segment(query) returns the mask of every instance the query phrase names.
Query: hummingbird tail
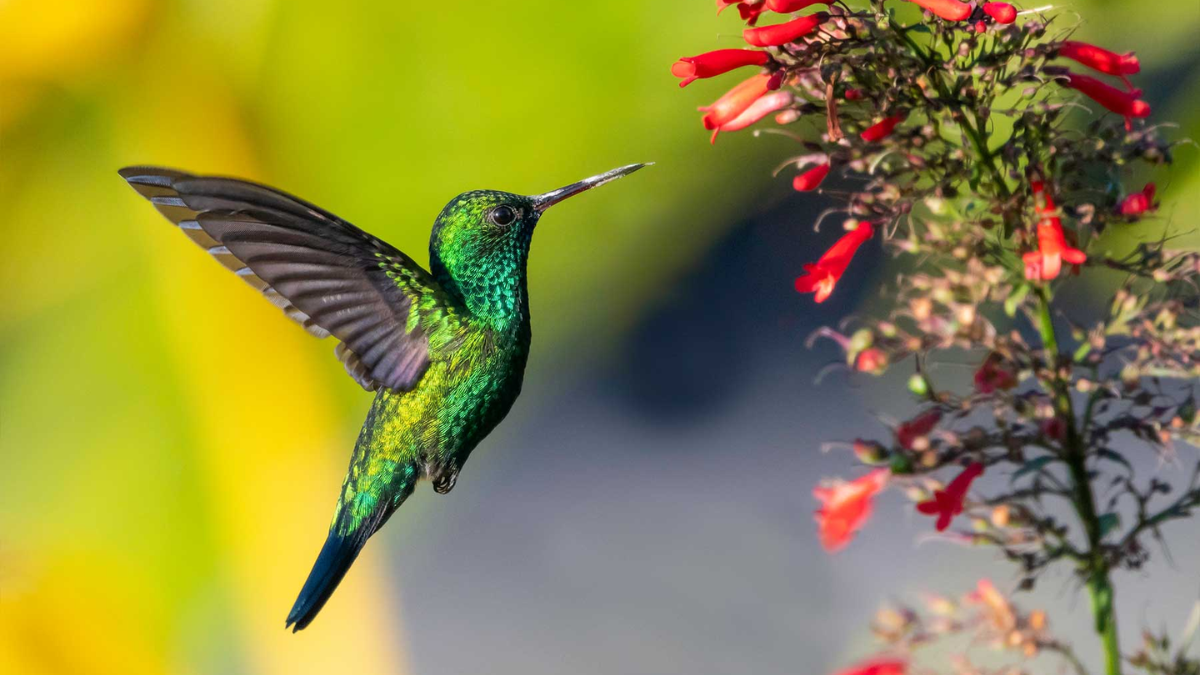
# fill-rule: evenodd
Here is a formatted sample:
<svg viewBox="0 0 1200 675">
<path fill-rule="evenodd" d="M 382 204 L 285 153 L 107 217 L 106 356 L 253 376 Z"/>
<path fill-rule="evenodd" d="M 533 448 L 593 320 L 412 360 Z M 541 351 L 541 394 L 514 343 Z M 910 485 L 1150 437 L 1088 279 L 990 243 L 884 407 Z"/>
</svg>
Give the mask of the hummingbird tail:
<svg viewBox="0 0 1200 675">
<path fill-rule="evenodd" d="M 343 529 L 340 518 L 336 520 L 286 620 L 286 626 L 295 632 L 307 627 L 321 610 L 338 586 L 364 546 L 369 537 L 381 528 L 395 510 L 412 492 L 415 485 L 415 479 L 408 479 L 400 485 L 398 495 L 385 501 L 351 530 Z"/>
<path fill-rule="evenodd" d="M 353 532 L 345 535 L 337 533 L 336 529 L 331 530 L 304 585 L 287 618 L 286 626 L 295 632 L 307 627 L 323 607 L 339 584 L 365 544 L 369 536 L 367 528 L 361 528 Z"/>
</svg>

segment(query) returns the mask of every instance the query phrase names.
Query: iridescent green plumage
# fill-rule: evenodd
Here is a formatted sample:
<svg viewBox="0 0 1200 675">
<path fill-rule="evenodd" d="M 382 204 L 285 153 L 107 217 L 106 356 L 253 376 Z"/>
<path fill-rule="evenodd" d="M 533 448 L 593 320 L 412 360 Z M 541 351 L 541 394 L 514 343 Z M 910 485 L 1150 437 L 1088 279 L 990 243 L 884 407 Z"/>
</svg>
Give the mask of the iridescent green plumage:
<svg viewBox="0 0 1200 675">
<path fill-rule="evenodd" d="M 505 417 L 520 392 L 531 339 L 526 269 L 533 230 L 546 208 L 568 197 L 630 173 L 644 166 L 633 164 L 533 198 L 499 191 L 469 191 L 450 201 L 436 220 L 430 239 L 430 268 L 428 272 L 398 250 L 316 206 L 266 186 L 228 178 L 202 177 L 156 167 L 130 167 L 119 171 L 130 184 L 191 237 L 316 336 L 338 338 L 337 354 L 356 381 L 377 393 L 356 443 L 325 544 L 286 622 L 297 630 L 307 626 L 327 601 L 365 543 L 412 492 L 420 478 L 430 478 L 437 493 L 449 492 L 472 449 Z"/>
</svg>

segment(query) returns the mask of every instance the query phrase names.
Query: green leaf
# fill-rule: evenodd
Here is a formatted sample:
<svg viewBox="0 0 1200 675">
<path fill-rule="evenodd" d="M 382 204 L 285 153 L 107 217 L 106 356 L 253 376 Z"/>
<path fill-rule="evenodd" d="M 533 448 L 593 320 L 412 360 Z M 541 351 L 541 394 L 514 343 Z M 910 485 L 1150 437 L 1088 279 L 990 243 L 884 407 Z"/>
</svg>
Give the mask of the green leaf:
<svg viewBox="0 0 1200 675">
<path fill-rule="evenodd" d="M 1039 473 L 1049 464 L 1057 460 L 1057 458 L 1048 455 L 1035 458 L 1026 463 L 1014 472 L 1010 479 L 1010 483 L 1014 483 L 1019 479 L 1024 476 L 1031 473 Z"/>
<path fill-rule="evenodd" d="M 1118 514 L 1113 512 L 1103 514 L 1099 519 L 1099 523 L 1100 537 L 1102 538 L 1120 526 L 1120 519 Z"/>
<path fill-rule="evenodd" d="M 1119 453 L 1109 448 L 1101 448 L 1096 451 L 1096 456 L 1123 465 L 1129 472 L 1131 475 L 1133 472 L 1133 468 L 1129 460 Z"/>
</svg>

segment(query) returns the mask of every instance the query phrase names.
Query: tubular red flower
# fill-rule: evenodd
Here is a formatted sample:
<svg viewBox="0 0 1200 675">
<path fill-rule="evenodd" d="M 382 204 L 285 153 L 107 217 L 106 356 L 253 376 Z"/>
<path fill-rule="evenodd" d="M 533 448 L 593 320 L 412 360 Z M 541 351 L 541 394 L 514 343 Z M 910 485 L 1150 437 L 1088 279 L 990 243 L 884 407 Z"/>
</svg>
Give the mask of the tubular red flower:
<svg viewBox="0 0 1200 675">
<path fill-rule="evenodd" d="M 1040 217 L 1037 229 L 1038 249 L 1024 254 L 1025 275 L 1028 280 L 1052 280 L 1058 276 L 1063 261 L 1076 265 L 1084 264 L 1087 255 L 1067 242 L 1060 219 L 1055 213 L 1056 208 L 1052 196 L 1046 192 L 1044 184 L 1040 181 L 1032 181 L 1031 187 L 1035 200 L 1035 210 Z"/>
<path fill-rule="evenodd" d="M 1067 40 L 1061 43 L 1058 52 L 1059 56 L 1073 60 L 1096 71 L 1115 76 L 1127 76 L 1140 72 L 1140 62 L 1134 53 L 1119 54 L 1088 43 Z"/>
<path fill-rule="evenodd" d="M 1155 210 L 1154 199 L 1156 188 L 1155 184 L 1151 182 L 1145 185 L 1142 191 L 1128 194 L 1117 207 L 1117 211 L 1120 215 L 1127 216 L 1137 216 L 1149 211 Z"/>
<path fill-rule="evenodd" d="M 735 69 L 748 66 L 764 66 L 770 61 L 769 55 L 763 51 L 744 49 L 722 49 L 691 57 L 684 57 L 672 65 L 671 73 L 682 80 L 678 86 L 683 87 L 698 79 L 708 78 L 723 74 Z"/>
<path fill-rule="evenodd" d="M 973 11 L 971 5 L 955 0 L 911 0 L 916 4 L 920 6 L 924 9 L 945 20 L 950 21 L 961 21 L 967 19 Z"/>
<path fill-rule="evenodd" d="M 811 33 L 829 17 L 828 13 L 822 11 L 777 25 L 746 29 L 743 33 L 745 41 L 751 45 L 760 47 L 779 46 L 792 42 Z"/>
<path fill-rule="evenodd" d="M 927 515 L 937 515 L 936 527 L 937 531 L 945 531 L 954 517 L 963 511 L 963 502 L 969 489 L 971 482 L 984 472 L 984 465 L 975 461 L 967 467 L 947 485 L 944 490 L 936 490 L 932 499 L 921 502 L 917 506 L 918 512 Z"/>
<path fill-rule="evenodd" d="M 864 131 L 860 135 L 861 139 L 867 142 L 877 142 L 891 135 L 895 127 L 905 119 L 901 116 L 890 116 L 876 123 Z"/>
<path fill-rule="evenodd" d="M 738 5 L 740 18 L 751 26 L 755 25 L 760 15 L 766 11 L 766 4 L 761 2 L 754 4 L 744 2 Z"/>
<path fill-rule="evenodd" d="M 1128 92 L 1120 90 L 1092 77 L 1075 73 L 1068 73 L 1066 82 L 1059 80 L 1063 85 L 1081 92 L 1110 111 L 1123 116 L 1128 120 L 1132 118 L 1143 118 L 1149 116 L 1150 112 L 1149 104 L 1137 98 L 1142 92 L 1136 89 Z"/>
<path fill-rule="evenodd" d="M 859 663 L 840 671 L 834 675 L 906 675 L 908 665 L 905 660 L 894 658 L 877 658 Z"/>
<path fill-rule="evenodd" d="M 730 90 L 710 106 L 698 108 L 707 113 L 703 118 L 703 124 L 706 129 L 714 130 L 731 121 L 747 109 L 759 98 L 767 93 L 767 85 L 771 75 L 764 73 L 759 73 L 747 79 Z"/>
<path fill-rule="evenodd" d="M 899 425 L 894 432 L 897 440 L 901 447 L 911 450 L 916 439 L 927 436 L 941 419 L 941 413 L 937 410 L 929 410 L 906 422 Z"/>
<path fill-rule="evenodd" d="M 869 518 L 873 509 L 872 500 L 886 485 L 889 474 L 888 469 L 877 469 L 851 482 L 837 481 L 832 484 L 815 488 L 812 495 L 822 503 L 815 514 L 820 542 L 828 552 L 835 552 L 845 547 Z"/>
<path fill-rule="evenodd" d="M 1018 380 L 1016 375 L 1002 357 L 994 353 L 987 358 L 974 375 L 974 381 L 975 389 L 983 394 L 990 394 L 996 391 L 1012 389 L 1017 386 Z"/>
<path fill-rule="evenodd" d="M 865 96 L 862 90 L 855 88 L 847 88 L 844 93 L 845 100 L 850 101 L 860 100 Z"/>
<path fill-rule="evenodd" d="M 747 127 L 757 122 L 769 114 L 789 106 L 793 103 L 794 97 L 792 93 L 785 91 L 779 91 L 764 95 L 757 99 L 745 110 L 736 117 L 714 129 L 710 142 L 715 144 L 718 133 L 722 131 L 736 131 Z"/>
<path fill-rule="evenodd" d="M 860 220 L 855 229 L 842 236 L 815 264 L 804 264 L 805 274 L 797 278 L 795 282 L 796 290 L 801 293 L 815 292 L 815 301 L 819 303 L 824 302 L 832 292 L 836 284 L 840 280 L 858 248 L 875 234 L 872 223 Z"/>
<path fill-rule="evenodd" d="M 1003 2 L 988 2 L 983 4 L 983 11 L 989 16 L 997 22 L 1003 24 L 1011 24 L 1016 20 L 1017 14 L 1016 9 L 1010 4 Z"/>
<path fill-rule="evenodd" d="M 793 182 L 793 186 L 795 190 L 804 192 L 816 189 L 822 182 L 830 171 L 830 164 L 825 162 L 802 173 L 794 178 Z"/>
<path fill-rule="evenodd" d="M 765 7 L 770 11 L 781 14 L 787 14 L 797 12 L 815 4 L 829 4 L 829 0 L 765 0 Z"/>
</svg>

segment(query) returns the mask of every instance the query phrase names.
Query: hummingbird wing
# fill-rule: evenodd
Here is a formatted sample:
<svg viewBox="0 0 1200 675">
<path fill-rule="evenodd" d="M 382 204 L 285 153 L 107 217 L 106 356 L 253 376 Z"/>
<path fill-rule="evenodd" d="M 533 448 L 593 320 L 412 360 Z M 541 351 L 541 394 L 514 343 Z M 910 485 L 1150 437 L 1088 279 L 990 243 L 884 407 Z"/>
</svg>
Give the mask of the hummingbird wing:
<svg viewBox="0 0 1200 675">
<path fill-rule="evenodd" d="M 429 366 L 429 334 L 457 318 L 456 307 L 426 270 L 399 250 L 317 206 L 270 187 L 237 179 L 194 175 L 166 168 L 136 166 L 120 169 L 119 175 L 192 239 L 317 337 L 335 336 L 340 342 L 335 351 L 352 377 L 367 390 L 388 389 L 401 392 L 413 389 Z"/>
</svg>

